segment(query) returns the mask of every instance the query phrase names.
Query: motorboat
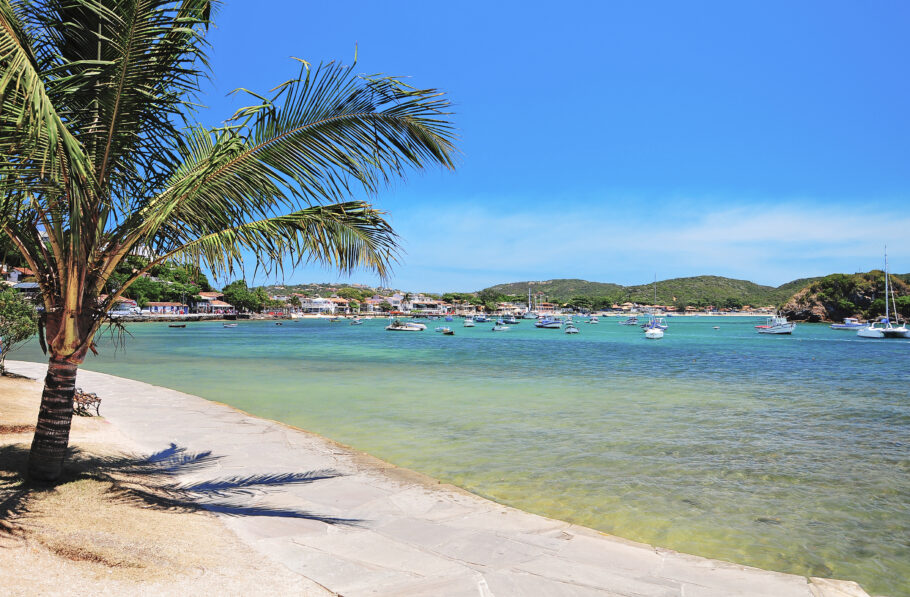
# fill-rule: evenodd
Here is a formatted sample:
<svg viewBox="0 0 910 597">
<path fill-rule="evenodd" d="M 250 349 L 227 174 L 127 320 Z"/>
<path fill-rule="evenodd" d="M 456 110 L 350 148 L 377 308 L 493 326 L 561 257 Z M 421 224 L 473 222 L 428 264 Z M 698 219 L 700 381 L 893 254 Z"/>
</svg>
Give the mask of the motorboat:
<svg viewBox="0 0 910 597">
<path fill-rule="evenodd" d="M 830 325 L 830 329 L 841 330 L 854 330 L 861 329 L 868 326 L 864 323 L 860 323 L 857 318 L 845 318 L 842 323 L 835 323 Z"/>
<path fill-rule="evenodd" d="M 655 327 L 664 330 L 668 329 L 668 325 L 662 317 L 654 317 L 652 316 L 647 323 L 640 325 L 643 329 L 651 327 Z"/>
<path fill-rule="evenodd" d="M 565 329 L 565 333 L 568 334 L 577 334 L 579 333 L 579 329 L 573 324 L 572 323 L 568 323 Z"/>
<path fill-rule="evenodd" d="M 186 326 L 185 322 L 184 324 L 169 324 L 168 328 L 185 328 Z"/>
<path fill-rule="evenodd" d="M 550 329 L 561 329 L 562 325 L 562 321 L 555 319 L 551 319 L 548 317 L 544 317 L 540 319 L 535 323 L 535 327 L 539 328 Z"/>
<path fill-rule="evenodd" d="M 405 322 L 397 318 L 392 320 L 391 320 L 389 325 L 384 328 L 388 331 L 422 331 L 426 329 L 425 324 L 414 322 Z"/>
<path fill-rule="evenodd" d="M 223 324 L 224 329 L 225 328 L 234 328 L 238 327 L 238 324 L 236 323 L 227 323 Z"/>
<path fill-rule="evenodd" d="M 475 322 L 474 318 L 470 317 L 466 317 L 463 323 L 463 327 L 475 327 Z"/>
<path fill-rule="evenodd" d="M 622 325 L 628 325 L 630 326 L 635 325 L 639 325 L 639 321 L 637 316 L 631 316 L 624 320 L 619 322 L 621 326 Z"/>
<path fill-rule="evenodd" d="M 357 317 L 355 317 L 352 321 L 351 319 L 350 325 L 359 325 L 363 324 L 363 320 L 361 318 Z"/>
<path fill-rule="evenodd" d="M 498 331 L 506 331 L 510 329 L 505 323 L 502 319 L 497 320 L 491 330 L 495 332 Z"/>
<path fill-rule="evenodd" d="M 447 326 L 440 326 L 435 328 L 435 332 L 443 333 L 450 332 L 451 328 Z"/>
<path fill-rule="evenodd" d="M 779 315 L 775 315 L 767 319 L 765 324 L 756 326 L 755 327 L 758 333 L 767 334 L 774 334 L 779 335 L 788 334 L 792 334 L 796 326 L 796 322 L 789 322 L 786 317 Z"/>
<path fill-rule="evenodd" d="M 477 315 L 474 317 L 474 321 L 478 323 L 484 323 L 490 320 L 486 317 L 487 316 L 480 314 L 482 315 Z"/>
<path fill-rule="evenodd" d="M 512 325 L 521 323 L 520 322 L 520 320 L 513 316 L 507 316 L 502 319 L 504 323 Z"/>
<path fill-rule="evenodd" d="M 857 337 L 878 339 L 891 338 L 910 338 L 910 332 L 904 324 L 895 328 L 890 319 L 890 307 L 892 302 L 894 302 L 893 289 L 889 285 L 889 280 L 890 276 L 888 270 L 887 252 L 885 252 L 885 304 L 886 308 L 885 316 L 881 318 L 877 321 L 873 322 L 857 331 Z M 896 302 L 894 306 L 895 313 L 897 313 Z"/>
<path fill-rule="evenodd" d="M 599 319 L 596 315 L 592 315 L 588 320 L 587 323 L 590 324 L 597 324 L 599 323 Z"/>
<path fill-rule="evenodd" d="M 454 321 L 454 320 L 453 316 L 449 315 L 446 315 L 444 319 L 446 320 L 444 321 L 450 322 Z"/>
<path fill-rule="evenodd" d="M 455 335 L 454 331 L 450 329 L 447 329 L 442 332 L 443 334 L 444 335 L 451 336 Z"/>
</svg>

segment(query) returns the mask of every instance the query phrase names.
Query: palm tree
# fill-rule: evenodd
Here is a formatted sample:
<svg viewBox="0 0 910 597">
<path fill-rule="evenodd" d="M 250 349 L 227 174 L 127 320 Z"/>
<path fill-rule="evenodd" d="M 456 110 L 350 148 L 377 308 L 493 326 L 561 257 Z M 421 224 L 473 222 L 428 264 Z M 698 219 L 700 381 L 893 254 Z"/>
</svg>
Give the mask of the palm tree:
<svg viewBox="0 0 910 597">
<path fill-rule="evenodd" d="M 397 253 L 397 237 L 381 213 L 355 195 L 372 195 L 389 179 L 434 163 L 451 169 L 454 137 L 449 118 L 449 102 L 437 91 L 411 88 L 393 77 L 357 75 L 352 66 L 299 64 L 299 76 L 283 82 L 266 95 L 248 93 L 252 105 L 239 110 L 219 127 L 206 128 L 196 123 L 194 109 L 200 81 L 207 75 L 206 39 L 213 3 L 209 0 L 0 0 L 0 227 L 36 275 L 44 301 L 38 337 L 50 360 L 28 464 L 32 479 L 54 480 L 60 475 L 69 437 L 76 373 L 112 305 L 129 286 L 154 266 L 166 261 L 206 267 L 217 277 L 242 269 L 242 255 L 252 255 L 268 271 L 315 260 L 344 272 L 364 266 L 385 277 Z M 108 279 L 122 261 L 133 254 L 148 260 L 118 288 L 109 288 Z"/>
</svg>

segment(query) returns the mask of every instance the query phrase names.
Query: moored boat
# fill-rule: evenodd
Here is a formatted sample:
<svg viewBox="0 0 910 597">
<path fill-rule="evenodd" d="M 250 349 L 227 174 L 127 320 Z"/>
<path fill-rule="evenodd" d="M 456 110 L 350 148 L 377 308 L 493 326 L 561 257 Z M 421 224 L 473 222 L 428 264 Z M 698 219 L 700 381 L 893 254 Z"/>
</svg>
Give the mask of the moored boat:
<svg viewBox="0 0 910 597">
<path fill-rule="evenodd" d="M 474 318 L 470 317 L 466 317 L 463 323 L 463 327 L 475 327 L 475 322 Z"/>
<path fill-rule="evenodd" d="M 780 315 L 776 315 L 767 319 L 765 324 L 756 326 L 755 327 L 758 333 L 767 334 L 774 334 L 779 335 L 788 334 L 792 334 L 796 326 L 796 322 L 789 322 L 786 317 Z"/>
<path fill-rule="evenodd" d="M 910 338 L 910 332 L 904 324 L 895 328 L 890 319 L 890 307 L 892 302 L 894 302 L 893 289 L 889 284 L 889 276 L 888 266 L 887 253 L 885 250 L 885 316 L 874 322 L 858 330 L 856 335 L 860 337 L 874 339 L 897 338 Z M 895 314 L 897 314 L 896 301 L 894 307 Z"/>
<path fill-rule="evenodd" d="M 568 323 L 565 329 L 565 333 L 568 334 L 577 334 L 579 333 L 579 329 L 572 323 Z"/>
<path fill-rule="evenodd" d="M 540 319 L 536 324 L 535 322 L 535 327 L 547 329 L 561 329 L 562 325 L 562 321 L 556 319 L 552 319 L 545 316 Z"/>
<path fill-rule="evenodd" d="M 421 323 L 411 322 L 405 322 L 397 318 L 392 320 L 391 320 L 389 325 L 384 328 L 388 331 L 406 331 L 411 332 L 422 331 L 426 329 L 425 325 Z"/>
<path fill-rule="evenodd" d="M 842 323 L 835 323 L 830 325 L 830 329 L 841 330 L 856 330 L 861 329 L 868 326 L 865 324 L 860 322 L 855 318 L 845 318 Z"/>
</svg>

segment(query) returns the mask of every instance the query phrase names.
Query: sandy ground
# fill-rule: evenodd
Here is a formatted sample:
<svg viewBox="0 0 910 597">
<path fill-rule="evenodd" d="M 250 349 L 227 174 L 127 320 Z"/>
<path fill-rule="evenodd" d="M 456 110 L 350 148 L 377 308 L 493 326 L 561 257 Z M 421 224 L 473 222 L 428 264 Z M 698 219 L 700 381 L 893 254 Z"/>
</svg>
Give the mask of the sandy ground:
<svg viewBox="0 0 910 597">
<path fill-rule="evenodd" d="M 0 592 L 4 595 L 247 595 L 284 594 L 313 596 L 334 595 L 315 583 L 252 550 L 212 514 L 167 501 L 162 480 L 142 466 L 141 450 L 102 417 L 74 417 L 71 443 L 75 450 L 62 484 L 50 489 L 23 486 L 22 475 L 40 398 L 40 384 L 31 380 L 0 377 L 0 580 Z"/>
</svg>

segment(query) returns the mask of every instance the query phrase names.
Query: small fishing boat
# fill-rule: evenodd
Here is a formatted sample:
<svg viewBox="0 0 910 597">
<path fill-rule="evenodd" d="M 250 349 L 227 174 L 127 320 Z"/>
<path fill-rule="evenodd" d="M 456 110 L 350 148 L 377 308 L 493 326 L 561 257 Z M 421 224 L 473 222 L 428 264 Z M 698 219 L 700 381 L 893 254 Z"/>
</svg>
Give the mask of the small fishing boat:
<svg viewBox="0 0 910 597">
<path fill-rule="evenodd" d="M 579 329 L 573 324 L 572 323 L 568 323 L 565 329 L 565 333 L 568 334 L 577 334 L 579 333 Z"/>
<path fill-rule="evenodd" d="M 857 330 L 862 328 L 867 327 L 865 323 L 861 323 L 855 318 L 844 318 L 843 323 L 835 323 L 830 325 L 830 329 L 841 330 Z"/>
<path fill-rule="evenodd" d="M 446 320 L 444 321 L 450 322 L 454 321 L 454 320 L 453 316 L 449 315 L 446 315 L 444 319 Z"/>
<path fill-rule="evenodd" d="M 501 320 L 505 322 L 504 323 L 512 325 L 520 323 L 520 320 L 519 320 L 513 316 L 506 316 Z"/>
<path fill-rule="evenodd" d="M 719 326 L 713 326 L 714 331 L 715 330 L 719 330 L 720 329 Z"/>
<path fill-rule="evenodd" d="M 779 335 L 788 334 L 792 334 L 796 326 L 796 322 L 789 322 L 786 317 L 780 315 L 776 315 L 767 319 L 766 323 L 763 325 L 754 326 L 759 333 L 766 334 L 774 334 Z"/>
<path fill-rule="evenodd" d="M 329 319 L 330 324 L 331 323 L 336 323 L 341 321 L 341 318 L 339 317 L 333 317 Z"/>
<path fill-rule="evenodd" d="M 444 336 L 445 335 L 450 336 L 456 335 L 454 331 L 450 329 L 447 329 L 442 332 Z"/>
<path fill-rule="evenodd" d="M 477 315 L 474 317 L 474 321 L 478 323 L 484 323 L 490 320 L 486 317 L 487 316 L 480 314 L 482 315 Z"/>
<path fill-rule="evenodd" d="M 437 332 L 444 333 L 452 331 L 450 327 L 445 326 L 435 327 L 435 332 Z"/>
<path fill-rule="evenodd" d="M 463 323 L 463 327 L 475 327 L 475 320 L 471 317 L 466 317 Z"/>
<path fill-rule="evenodd" d="M 238 327 L 238 324 L 236 323 L 227 323 L 223 324 L 224 329 L 225 328 L 234 328 Z"/>
<path fill-rule="evenodd" d="M 184 324 L 169 324 L 168 328 L 185 328 L 186 326 L 185 322 Z"/>
<path fill-rule="evenodd" d="M 622 325 L 626 325 L 630 326 L 635 325 L 639 325 L 639 321 L 637 316 L 631 316 L 624 320 L 619 322 L 621 326 Z"/>
<path fill-rule="evenodd" d="M 597 324 L 599 323 L 599 319 L 596 315 L 592 315 L 588 320 L 587 323 L 590 324 Z"/>
<path fill-rule="evenodd" d="M 281 322 L 275 322 L 275 325 L 277 326 L 281 326 L 284 324 Z"/>
<path fill-rule="evenodd" d="M 359 317 L 355 317 L 355 318 L 351 320 L 350 325 L 361 325 L 363 324 L 363 320 Z"/>
<path fill-rule="evenodd" d="M 509 330 L 509 326 L 505 325 L 504 321 L 502 319 L 498 319 L 492 328 L 492 331 L 496 332 L 497 331 L 505 331 Z"/>
</svg>

